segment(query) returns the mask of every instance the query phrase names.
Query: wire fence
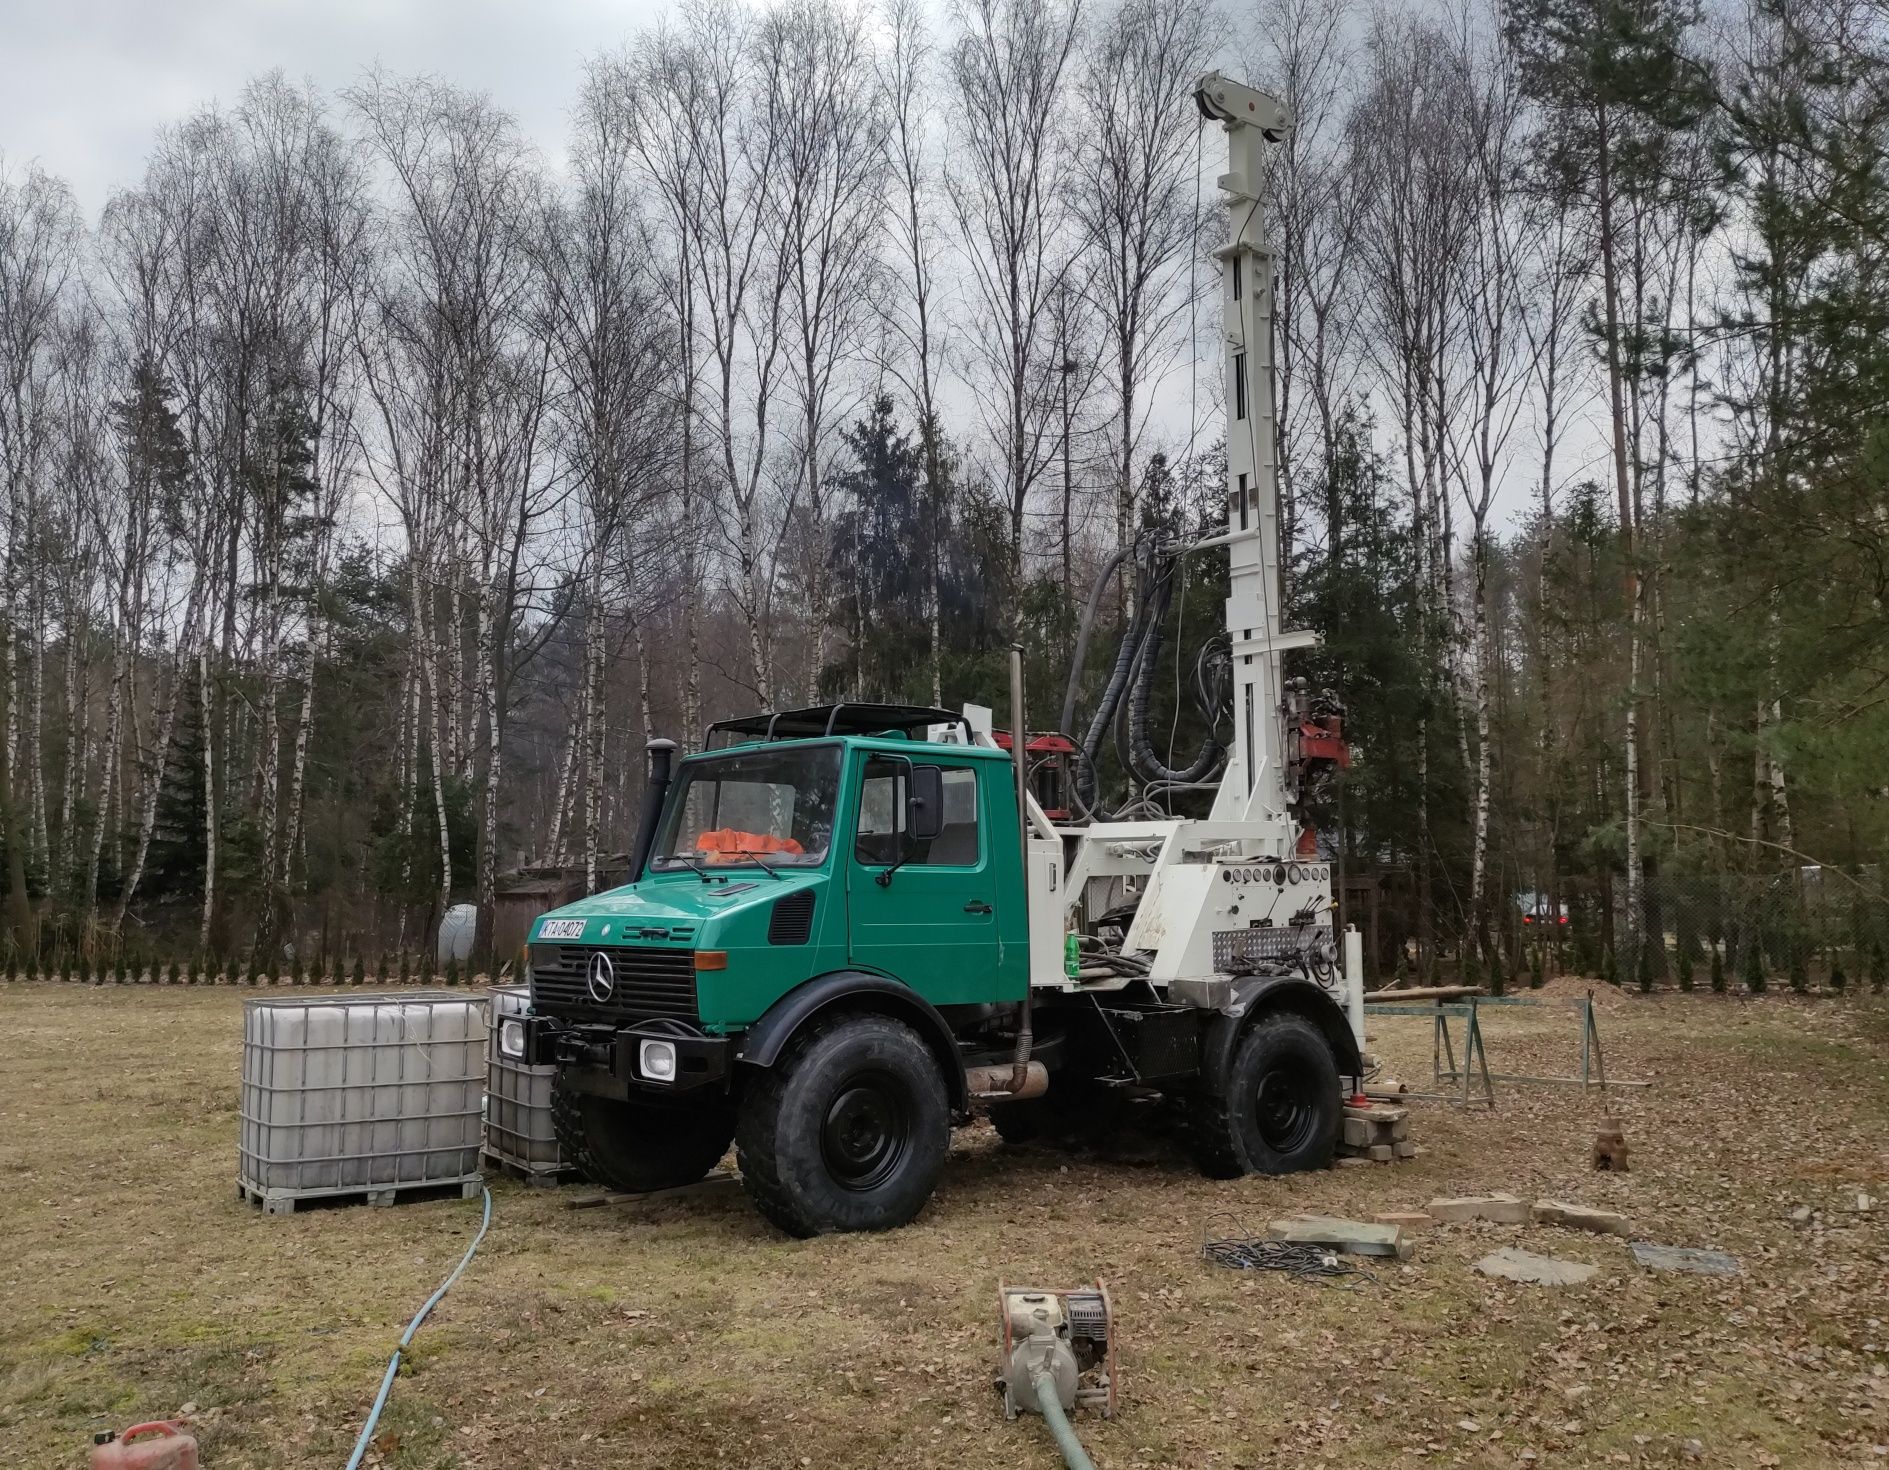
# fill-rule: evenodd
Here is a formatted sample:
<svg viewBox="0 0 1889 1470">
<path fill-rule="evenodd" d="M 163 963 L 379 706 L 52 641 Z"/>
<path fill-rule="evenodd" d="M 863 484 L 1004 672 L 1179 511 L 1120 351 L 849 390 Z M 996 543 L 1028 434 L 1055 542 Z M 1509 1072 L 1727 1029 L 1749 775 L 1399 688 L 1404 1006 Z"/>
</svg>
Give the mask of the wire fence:
<svg viewBox="0 0 1889 1470">
<path fill-rule="evenodd" d="M 1661 873 L 1648 880 L 1644 910 L 1647 953 L 1637 978 L 1668 981 L 1686 988 L 1702 981 L 1722 990 L 1737 985 L 1757 991 L 1780 982 L 1800 991 L 1817 988 L 1839 991 L 1862 984 L 1881 990 L 1889 957 L 1889 909 L 1873 869 L 1852 874 L 1821 867 L 1793 867 L 1765 872 Z M 1630 940 L 1629 917 L 1622 899 L 1612 913 L 1615 954 L 1625 956 Z"/>
<path fill-rule="evenodd" d="M 1648 876 L 1642 904 L 1644 948 L 1635 955 L 1624 880 L 1618 875 L 1543 878 L 1538 888 L 1510 893 L 1506 912 L 1493 915 L 1487 945 L 1478 944 L 1458 908 L 1435 900 L 1425 925 L 1420 893 L 1402 870 L 1379 870 L 1347 879 L 1344 922 L 1356 924 L 1365 936 L 1367 984 L 1476 982 L 1497 991 L 1529 987 L 1557 974 L 1580 975 L 1628 986 L 1750 992 L 1781 988 L 1832 993 L 1889 988 L 1889 897 L 1875 867 L 1846 871 L 1808 866 L 1751 871 L 1663 872 Z"/>
<path fill-rule="evenodd" d="M 1815 866 L 1760 871 L 1661 873 L 1647 878 L 1642 910 L 1645 947 L 1635 956 L 1625 885 L 1617 880 L 1602 886 L 1572 886 L 1561 900 L 1540 902 L 1523 927 L 1524 943 L 1549 950 L 1557 968 L 1625 984 L 1757 993 L 1783 985 L 1797 991 L 1883 990 L 1889 978 L 1889 905 L 1873 868 L 1850 873 Z"/>
</svg>

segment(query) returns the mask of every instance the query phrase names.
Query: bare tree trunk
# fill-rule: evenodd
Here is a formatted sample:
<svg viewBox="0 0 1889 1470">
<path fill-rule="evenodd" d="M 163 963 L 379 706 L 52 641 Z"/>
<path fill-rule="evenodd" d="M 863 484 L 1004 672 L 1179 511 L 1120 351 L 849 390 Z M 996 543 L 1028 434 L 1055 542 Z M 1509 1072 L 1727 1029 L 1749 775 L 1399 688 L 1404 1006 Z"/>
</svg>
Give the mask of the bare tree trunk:
<svg viewBox="0 0 1889 1470">
<path fill-rule="evenodd" d="M 503 787 L 502 730 L 502 693 L 499 675 L 500 654 L 497 645 L 503 631 L 495 607 L 490 577 L 479 594 L 479 677 L 485 705 L 487 728 L 487 764 L 482 831 L 478 867 L 478 933 L 477 952 L 481 958 L 491 958 L 496 900 L 498 817 Z"/>
<path fill-rule="evenodd" d="M 213 696 L 211 641 L 207 636 L 200 645 L 198 655 L 199 696 L 202 714 L 202 771 L 205 796 L 205 864 L 202 907 L 198 943 L 199 954 L 207 955 L 216 932 L 218 863 L 219 809 L 215 755 L 215 702 Z"/>
<path fill-rule="evenodd" d="M 606 632 L 602 601 L 603 581 L 600 554 L 592 576 L 586 652 L 584 709 L 585 789 L 585 892 L 598 890 L 599 842 L 605 779 L 604 758 L 605 713 L 604 708 L 604 641 Z"/>
<path fill-rule="evenodd" d="M 311 628 L 308 633 L 308 645 L 304 651 L 300 676 L 302 697 L 295 728 L 288 796 L 284 818 L 285 836 L 278 880 L 285 896 L 290 893 L 293 864 L 304 835 L 303 821 L 309 748 L 311 743 L 316 694 L 316 674 L 319 661 L 316 630 Z M 324 623 L 319 636 L 325 646 L 327 631 Z"/>
<path fill-rule="evenodd" d="M 444 728 L 447 722 L 446 703 L 437 673 L 443 662 L 430 629 L 421 569 L 416 560 L 410 560 L 409 571 L 410 616 L 413 639 L 420 648 L 431 652 L 420 657 L 422 679 L 434 713 L 430 725 L 430 773 L 439 847 L 440 877 L 437 902 L 442 915 L 450 905 L 453 882 L 453 871 L 446 788 Z"/>
<path fill-rule="evenodd" d="M 141 812 L 134 858 L 125 879 L 113 922 L 113 930 L 122 930 L 129 907 L 139 889 L 155 829 L 157 808 L 164 781 L 177 710 L 191 674 L 191 650 L 198 646 L 202 599 L 201 583 L 193 583 L 183 631 L 180 637 L 168 684 L 160 704 L 150 769 L 142 788 Z"/>
</svg>

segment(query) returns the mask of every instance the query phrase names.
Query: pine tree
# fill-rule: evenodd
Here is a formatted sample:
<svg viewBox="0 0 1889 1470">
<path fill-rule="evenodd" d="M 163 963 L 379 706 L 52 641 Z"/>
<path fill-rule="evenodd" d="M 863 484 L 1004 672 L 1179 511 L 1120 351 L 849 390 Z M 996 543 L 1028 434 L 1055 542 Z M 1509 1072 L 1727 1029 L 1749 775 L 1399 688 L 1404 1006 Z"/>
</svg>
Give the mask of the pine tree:
<svg viewBox="0 0 1889 1470">
<path fill-rule="evenodd" d="M 1743 979 L 1748 991 L 1755 995 L 1764 993 L 1767 983 L 1765 967 L 1760 944 L 1755 935 L 1745 941 L 1743 953 Z"/>
<path fill-rule="evenodd" d="M 1833 994 L 1841 996 L 1847 988 L 1848 979 L 1843 967 L 1841 952 L 1833 952 L 1827 986 Z"/>
<path fill-rule="evenodd" d="M 1722 947 L 1716 944 L 1712 948 L 1710 967 L 1710 975 L 1709 982 L 1712 992 L 1723 995 L 1727 989 L 1727 980 Z"/>
<path fill-rule="evenodd" d="M 1884 993 L 1886 980 L 1889 980 L 1889 964 L 1885 964 L 1885 951 L 1880 939 L 1871 943 L 1869 961 L 1869 981 L 1872 992 L 1879 995 Z"/>
<path fill-rule="evenodd" d="M 1789 940 L 1788 978 L 1792 991 L 1800 995 L 1807 994 L 1809 990 L 1809 977 L 1806 959 L 1806 944 L 1802 936 L 1793 934 Z"/>
</svg>

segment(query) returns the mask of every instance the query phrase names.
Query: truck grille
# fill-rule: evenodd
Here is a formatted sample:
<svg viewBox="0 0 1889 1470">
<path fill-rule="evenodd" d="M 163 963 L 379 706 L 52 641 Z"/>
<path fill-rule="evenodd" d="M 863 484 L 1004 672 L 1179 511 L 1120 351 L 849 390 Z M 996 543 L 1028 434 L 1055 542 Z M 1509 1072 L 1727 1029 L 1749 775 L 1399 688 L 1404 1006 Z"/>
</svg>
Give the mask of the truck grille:
<svg viewBox="0 0 1889 1470">
<path fill-rule="evenodd" d="M 699 1020 L 693 950 L 639 946 L 536 945 L 532 949 L 532 997 L 534 1008 L 544 1014 L 586 1018 L 639 1019 L 661 1017 L 692 1021 Z M 599 1003 L 590 993 L 587 982 L 594 955 L 608 955 L 614 974 L 614 986 L 607 1002 Z"/>
</svg>

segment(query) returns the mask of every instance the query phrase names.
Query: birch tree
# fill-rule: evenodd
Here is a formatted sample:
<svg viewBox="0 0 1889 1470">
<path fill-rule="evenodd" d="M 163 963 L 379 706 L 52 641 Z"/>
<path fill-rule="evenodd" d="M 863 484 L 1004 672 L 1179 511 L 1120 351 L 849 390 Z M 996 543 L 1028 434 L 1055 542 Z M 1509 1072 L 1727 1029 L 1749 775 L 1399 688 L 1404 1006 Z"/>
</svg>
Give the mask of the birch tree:
<svg viewBox="0 0 1889 1470">
<path fill-rule="evenodd" d="M 76 266 L 81 227 L 68 189 L 36 168 L 16 175 L 0 156 L 0 497 L 0 695 L 0 841 L 6 848 L 6 924 L 13 946 L 24 952 L 35 944 L 34 915 L 26 884 L 31 825 L 22 818 L 17 776 L 21 753 L 38 758 L 37 742 L 22 739 L 21 690 L 37 680 L 37 649 L 20 636 L 32 620 L 19 594 L 29 575 L 24 556 L 40 502 L 47 495 L 53 430 L 51 410 L 59 359 L 56 334 Z"/>
<path fill-rule="evenodd" d="M 826 571 L 829 559 L 828 454 L 838 429 L 859 401 L 856 374 L 864 356 L 879 278 L 875 247 L 885 184 L 884 111 L 863 16 L 828 0 L 795 0 L 770 12 L 757 33 L 757 64 L 764 81 L 767 131 L 778 154 L 772 229 L 784 276 L 787 396 L 797 413 L 793 432 L 800 483 L 793 498 L 804 516 L 811 655 L 804 697 L 812 703 L 825 665 L 833 599 Z"/>
<path fill-rule="evenodd" d="M 879 55 L 879 82 L 892 119 L 884 137 L 894 189 L 886 226 L 897 262 L 897 283 L 886 292 L 885 319 L 901 350 L 890 355 L 892 372 L 902 377 L 917 413 L 923 475 L 924 605 L 932 704 L 943 705 L 940 574 L 941 534 L 947 489 L 943 471 L 942 428 L 936 398 L 941 362 L 934 331 L 934 298 L 939 244 L 936 218 L 938 181 L 933 148 L 935 133 L 926 104 L 939 68 L 919 0 L 892 0 L 885 17 L 890 36 Z"/>
<path fill-rule="evenodd" d="M 1087 248 L 1088 284 L 1108 345 L 1108 379 L 1115 403 L 1106 430 L 1114 487 L 1115 544 L 1127 545 L 1135 522 L 1136 455 L 1159 382 L 1182 343 L 1175 330 L 1191 304 L 1184 289 L 1201 243 L 1197 140 L 1202 130 L 1190 96 L 1214 49 L 1211 15 L 1203 0 L 1124 0 L 1101 18 L 1084 49 L 1077 91 L 1081 119 L 1066 196 Z M 1056 364 L 1066 382 L 1065 353 Z"/>
<path fill-rule="evenodd" d="M 639 577 L 668 571 L 652 551 L 676 524 L 666 504 L 671 489 L 677 379 L 671 353 L 676 329 L 662 293 L 663 280 L 650 269 L 650 228 L 641 208 L 631 120 L 623 113 L 624 96 L 607 74 L 591 73 L 582 93 L 572 154 L 573 198 L 553 207 L 539 236 L 546 258 L 549 320 L 559 383 L 557 418 L 578 503 L 586 613 L 582 689 L 577 727 L 564 767 L 567 783 L 582 769 L 583 857 L 587 888 L 597 886 L 605 789 L 606 667 L 612 614 L 630 621 L 640 673 L 645 668 Z M 561 822 L 565 796 L 559 791 L 556 820 Z"/>
<path fill-rule="evenodd" d="M 1055 457 L 1057 364 L 1047 326 L 1048 302 L 1070 266 L 1072 244 L 1056 179 L 1068 145 L 1068 77 L 1079 37 L 1080 0 L 962 0 L 954 12 L 959 32 L 951 54 L 956 129 L 961 141 L 946 176 L 976 311 L 968 348 L 976 368 L 970 384 L 993 449 L 1000 491 L 1009 514 L 1012 572 L 1022 586 L 1025 511 L 1033 492 Z"/>
</svg>

